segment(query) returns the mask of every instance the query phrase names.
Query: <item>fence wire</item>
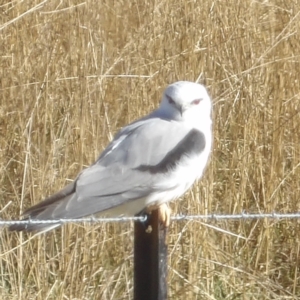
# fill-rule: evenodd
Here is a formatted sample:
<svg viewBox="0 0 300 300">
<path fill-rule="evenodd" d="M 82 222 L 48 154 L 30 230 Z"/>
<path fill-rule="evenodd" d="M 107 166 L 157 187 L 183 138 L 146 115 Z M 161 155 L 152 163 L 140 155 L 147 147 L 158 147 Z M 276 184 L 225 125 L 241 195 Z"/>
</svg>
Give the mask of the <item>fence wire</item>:
<svg viewBox="0 0 300 300">
<path fill-rule="evenodd" d="M 264 219 L 296 219 L 300 218 L 300 212 L 292 213 L 279 213 L 275 212 L 271 213 L 249 213 L 243 212 L 239 214 L 218 214 L 196 215 L 176 215 L 171 217 L 171 221 L 182 221 L 197 220 L 210 221 L 233 220 L 250 220 L 257 219 L 255 220 Z M 63 219 L 39 220 L 35 219 L 21 220 L 0 220 L 0 226 L 3 227 L 13 225 L 45 224 L 60 224 L 62 225 L 68 223 L 87 223 L 91 224 L 98 223 L 123 222 L 137 221 L 144 222 L 147 220 L 147 215 L 142 216 L 128 217 L 105 218 L 101 218 L 91 216 L 87 218 L 73 219 L 75 218 Z"/>
</svg>

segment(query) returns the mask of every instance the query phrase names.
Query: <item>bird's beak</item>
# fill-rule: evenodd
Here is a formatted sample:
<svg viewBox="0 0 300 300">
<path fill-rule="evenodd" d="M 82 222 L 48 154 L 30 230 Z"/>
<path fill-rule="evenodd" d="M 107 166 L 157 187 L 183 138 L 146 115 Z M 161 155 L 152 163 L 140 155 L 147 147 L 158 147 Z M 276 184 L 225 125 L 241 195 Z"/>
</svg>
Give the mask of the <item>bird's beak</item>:
<svg viewBox="0 0 300 300">
<path fill-rule="evenodd" d="M 184 105 L 180 105 L 179 107 L 178 105 L 178 109 L 182 118 L 183 115 L 183 111 L 184 113 L 185 109 Z"/>
<path fill-rule="evenodd" d="M 180 114 L 182 118 L 183 112 L 183 107 L 181 106 L 179 106 L 178 109 L 180 113 Z"/>
</svg>

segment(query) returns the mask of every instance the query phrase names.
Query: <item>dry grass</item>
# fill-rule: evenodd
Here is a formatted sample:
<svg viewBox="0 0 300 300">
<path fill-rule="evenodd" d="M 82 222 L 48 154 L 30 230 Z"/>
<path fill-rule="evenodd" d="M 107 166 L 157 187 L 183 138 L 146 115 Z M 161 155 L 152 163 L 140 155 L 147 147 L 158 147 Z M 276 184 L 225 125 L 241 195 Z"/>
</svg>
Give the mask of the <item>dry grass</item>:
<svg viewBox="0 0 300 300">
<path fill-rule="evenodd" d="M 205 178 L 186 195 L 183 201 L 174 203 L 174 211 L 192 214 L 217 212 L 221 213 L 258 212 L 294 212 L 300 210 L 300 139 L 299 135 L 300 121 L 300 25 L 299 0 L 233 1 L 131 1 L 38 1 L 12 1 L 1 4 L 0 133 L 0 199 L 1 219 L 17 218 L 20 212 L 60 188 L 80 170 L 95 159 L 115 132 L 124 124 L 151 111 L 159 103 L 162 90 L 168 84 L 178 79 L 197 80 L 206 84 L 214 100 L 214 151 Z M 265 221 L 219 222 L 212 224 L 240 236 L 238 237 L 215 230 L 200 222 L 179 222 L 171 224 L 169 240 L 169 299 L 300 299 L 299 267 L 300 229 L 299 220 Z M 0 236 L 0 299 L 132 299 L 132 224 L 106 224 L 95 226 L 70 225 L 45 235 L 31 239 L 25 234 L 10 233 L 3 229 Z"/>
</svg>

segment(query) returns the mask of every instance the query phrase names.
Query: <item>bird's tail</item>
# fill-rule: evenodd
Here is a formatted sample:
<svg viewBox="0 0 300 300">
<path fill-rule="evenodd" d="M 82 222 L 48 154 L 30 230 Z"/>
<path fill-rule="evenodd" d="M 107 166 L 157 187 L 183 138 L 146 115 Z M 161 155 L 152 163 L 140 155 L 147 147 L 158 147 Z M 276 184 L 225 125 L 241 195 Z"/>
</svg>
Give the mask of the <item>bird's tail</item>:
<svg viewBox="0 0 300 300">
<path fill-rule="evenodd" d="M 56 219 L 53 213 L 59 204 L 68 200 L 74 194 L 75 190 L 75 181 L 58 192 L 51 196 L 47 198 L 43 201 L 33 206 L 27 210 L 23 213 L 24 219 L 22 220 L 31 220 L 35 221 L 39 220 L 43 221 Z M 11 231 L 26 231 L 30 232 L 34 231 L 41 232 L 50 230 L 56 227 L 62 226 L 60 222 L 54 223 L 30 223 L 25 224 L 15 224 L 10 226 L 9 229 Z"/>
</svg>

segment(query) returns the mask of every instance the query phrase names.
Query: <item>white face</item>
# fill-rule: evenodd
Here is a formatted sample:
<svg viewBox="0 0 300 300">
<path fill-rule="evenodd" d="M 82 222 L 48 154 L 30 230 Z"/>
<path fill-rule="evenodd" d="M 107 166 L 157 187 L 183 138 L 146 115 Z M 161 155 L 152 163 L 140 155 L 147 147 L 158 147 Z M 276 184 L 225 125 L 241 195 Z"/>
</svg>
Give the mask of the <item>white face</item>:
<svg viewBox="0 0 300 300">
<path fill-rule="evenodd" d="M 165 115 L 173 119 L 193 122 L 198 122 L 205 119 L 210 119 L 211 111 L 211 101 L 209 96 L 204 86 L 193 82 L 184 81 L 180 81 L 172 84 L 167 87 L 164 93 L 160 108 L 164 111 Z"/>
</svg>

